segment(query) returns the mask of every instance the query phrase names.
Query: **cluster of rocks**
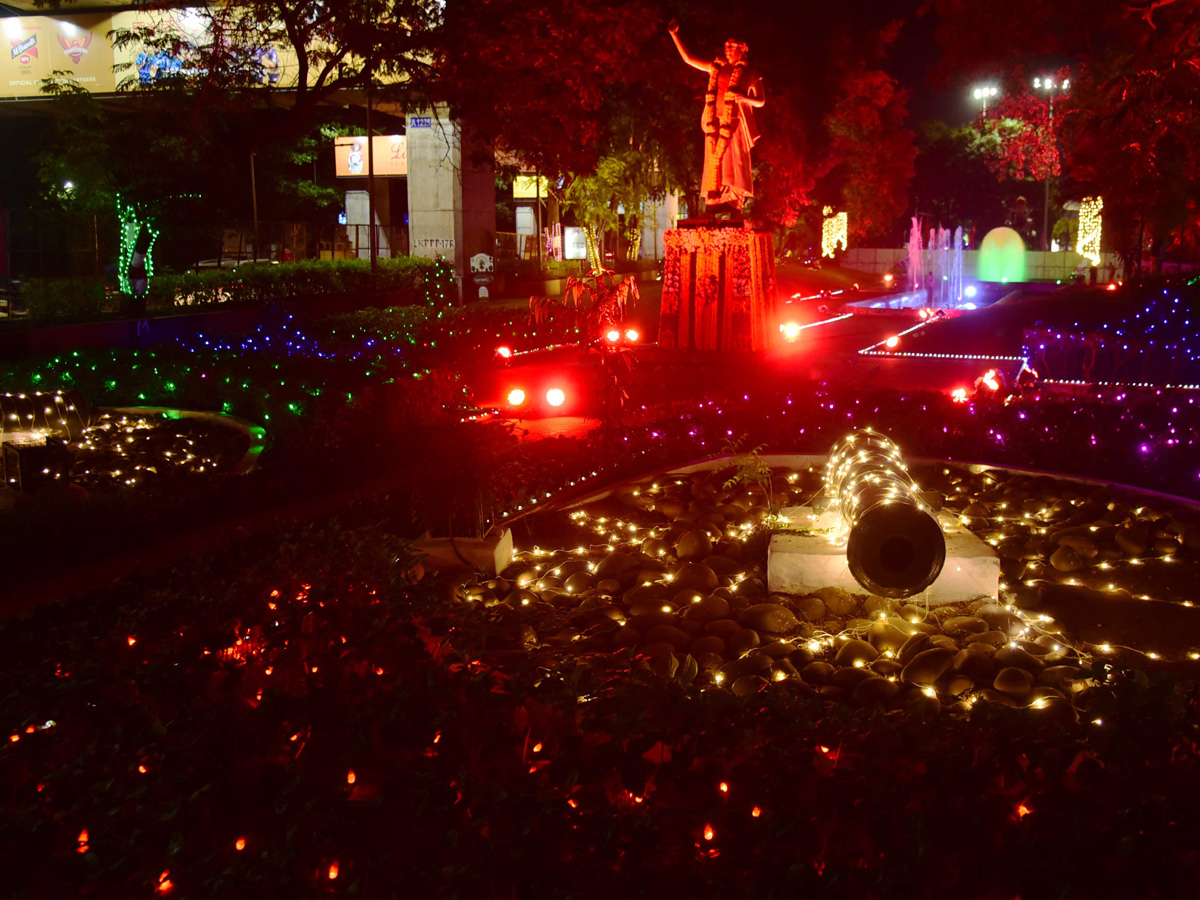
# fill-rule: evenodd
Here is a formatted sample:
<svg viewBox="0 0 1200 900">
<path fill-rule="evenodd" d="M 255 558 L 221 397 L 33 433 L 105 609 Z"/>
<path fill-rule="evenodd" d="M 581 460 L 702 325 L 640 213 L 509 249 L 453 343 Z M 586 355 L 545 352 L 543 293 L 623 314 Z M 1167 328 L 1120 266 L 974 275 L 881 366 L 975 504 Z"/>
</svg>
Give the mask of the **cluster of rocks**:
<svg viewBox="0 0 1200 900">
<path fill-rule="evenodd" d="M 554 644 L 578 652 L 636 651 L 664 676 L 727 689 L 742 697 L 766 689 L 791 689 L 853 704 L 919 710 L 966 709 L 980 700 L 1012 707 L 1032 707 L 1048 720 L 1076 721 L 1089 693 L 1084 660 L 1061 635 L 1045 632 L 1017 608 L 983 597 L 974 602 L 933 608 L 827 587 L 805 597 L 766 593 L 761 524 L 768 507 L 804 502 L 820 487 L 819 471 L 777 472 L 770 482 L 726 488 L 719 473 L 701 473 L 664 484 L 633 484 L 572 517 L 574 527 L 608 542 L 570 550 L 523 552 L 499 577 L 466 586 L 467 598 L 520 613 L 525 644 Z M 1098 512 L 1115 534 L 1090 538 L 1100 547 L 1120 544 L 1152 511 L 1103 506 L 1091 496 L 1038 499 L 1039 480 L 1008 478 L 997 472 L 978 476 L 956 469 L 944 471 L 950 507 L 961 501 L 966 517 L 1007 503 L 1049 525 L 1019 520 L 1000 529 L 1008 560 L 1018 534 L 1048 557 L 1055 552 L 1038 528 L 1051 530 L 1059 547 L 1088 552 L 1078 538 L 1099 533 L 1088 530 Z M 1166 541 L 1157 532 L 1171 531 L 1177 548 L 1188 541 L 1179 519 L 1157 516 L 1148 541 Z"/>
<path fill-rule="evenodd" d="M 81 440 L 70 444 L 74 455 L 70 471 L 70 483 L 89 488 L 178 474 L 223 471 L 231 468 L 246 450 L 245 439 L 240 432 L 200 421 L 159 417 L 137 417 L 106 413 L 96 416 Z"/>
<path fill-rule="evenodd" d="M 1015 580 L 1031 573 L 1044 580 L 1109 582 L 1101 563 L 1200 553 L 1200 520 L 1190 510 L 1133 506 L 1112 490 L 1059 481 L 1046 476 L 1025 476 L 992 469 L 976 474 L 960 469 L 943 469 L 935 486 L 945 494 L 947 507 L 957 512 L 968 526 L 996 548 L 1004 575 Z"/>
</svg>

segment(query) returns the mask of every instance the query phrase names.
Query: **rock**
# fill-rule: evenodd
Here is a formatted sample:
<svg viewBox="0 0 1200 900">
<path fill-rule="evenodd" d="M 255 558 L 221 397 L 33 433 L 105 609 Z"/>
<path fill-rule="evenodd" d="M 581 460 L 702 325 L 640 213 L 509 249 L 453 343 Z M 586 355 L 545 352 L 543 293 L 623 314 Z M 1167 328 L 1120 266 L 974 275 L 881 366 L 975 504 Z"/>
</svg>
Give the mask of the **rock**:
<svg viewBox="0 0 1200 900">
<path fill-rule="evenodd" d="M 857 609 L 857 602 L 851 594 L 843 588 L 832 586 L 822 588 L 814 592 L 814 595 L 822 600 L 828 612 L 833 615 L 843 617 L 850 615 Z"/>
<path fill-rule="evenodd" d="M 563 585 L 565 591 L 569 594 L 579 594 L 591 588 L 593 583 L 593 577 L 589 572 L 583 571 L 569 575 Z"/>
<path fill-rule="evenodd" d="M 865 680 L 876 676 L 870 669 L 848 667 L 835 670 L 827 683 L 840 687 L 852 689 Z"/>
<path fill-rule="evenodd" d="M 1024 669 L 1015 667 L 1008 667 L 1000 670 L 997 674 L 993 683 L 995 689 L 1015 698 L 1023 698 L 1031 692 L 1033 683 L 1031 674 Z"/>
<path fill-rule="evenodd" d="M 681 560 L 687 560 L 691 561 L 698 560 L 711 554 L 712 550 L 712 542 L 707 532 L 699 529 L 688 532 L 681 536 L 675 544 L 676 556 Z"/>
<path fill-rule="evenodd" d="M 630 615 L 636 617 L 651 615 L 655 613 L 666 613 L 673 617 L 676 608 L 670 603 L 662 599 L 641 599 L 629 604 Z"/>
<path fill-rule="evenodd" d="M 1073 682 L 1081 681 L 1083 677 L 1078 667 L 1070 665 L 1049 666 L 1037 673 L 1037 682 L 1042 685 L 1056 688 L 1060 690 L 1070 690 Z"/>
<path fill-rule="evenodd" d="M 764 676 L 772 668 L 772 661 L 766 657 L 756 655 L 742 658 L 721 665 L 720 672 L 726 685 L 730 685 L 739 678 L 748 675 L 757 675 Z"/>
<path fill-rule="evenodd" d="M 715 556 L 712 555 L 704 557 L 700 563 L 714 570 L 719 576 L 732 577 L 738 574 L 744 566 L 739 562 L 724 556 Z"/>
<path fill-rule="evenodd" d="M 993 703 L 1011 708 L 1016 708 L 1021 705 L 1016 699 L 1004 693 L 993 688 L 986 688 L 980 692 L 980 696 L 988 702 Z"/>
<path fill-rule="evenodd" d="M 1200 553 L 1200 527 L 1196 526 L 1185 526 L 1180 533 L 1180 539 L 1183 546 L 1188 550 L 1194 553 Z"/>
<path fill-rule="evenodd" d="M 714 620 L 705 625 L 704 630 L 705 634 L 716 635 L 724 638 L 734 632 L 741 630 L 742 626 L 735 620 L 726 618 Z"/>
<path fill-rule="evenodd" d="M 826 605 L 819 597 L 813 596 L 807 596 L 799 599 L 796 603 L 797 609 L 807 622 L 820 622 L 826 617 Z"/>
<path fill-rule="evenodd" d="M 863 612 L 867 617 L 875 618 L 878 613 L 882 612 L 889 615 L 892 613 L 892 602 L 885 598 L 874 595 L 870 595 L 863 601 Z"/>
<path fill-rule="evenodd" d="M 790 652 L 787 658 L 797 669 L 802 669 L 810 663 L 814 661 L 815 655 L 811 650 L 806 647 L 797 647 Z"/>
<path fill-rule="evenodd" d="M 884 677 L 890 677 L 899 678 L 903 667 L 897 660 L 879 657 L 870 664 L 871 670 Z"/>
<path fill-rule="evenodd" d="M 841 666 L 863 666 L 871 662 L 879 656 L 879 651 L 871 644 L 862 640 L 852 639 L 843 642 L 838 649 L 834 659 L 834 664 Z"/>
<path fill-rule="evenodd" d="M 1036 708 L 1039 721 L 1046 721 L 1064 725 L 1070 725 L 1077 724 L 1079 720 L 1079 715 L 1069 700 L 1050 698 L 1043 701 L 1038 701 Z"/>
<path fill-rule="evenodd" d="M 826 684 L 832 676 L 834 672 L 833 666 L 823 661 L 815 661 L 806 665 L 800 669 L 801 676 L 806 681 L 812 684 Z"/>
<path fill-rule="evenodd" d="M 901 674 L 902 679 L 908 683 L 920 685 L 931 685 L 950 668 L 955 656 L 953 652 L 947 649 L 934 647 L 916 654 L 904 667 Z"/>
<path fill-rule="evenodd" d="M 729 652 L 734 655 L 739 655 L 760 645 L 760 638 L 757 632 L 751 629 L 741 628 L 729 634 L 724 638 Z"/>
<path fill-rule="evenodd" d="M 527 606 L 539 599 L 531 590 L 519 589 L 510 592 L 504 599 L 504 603 L 510 606 L 515 607 Z"/>
<path fill-rule="evenodd" d="M 974 681 L 965 675 L 954 675 L 946 683 L 945 690 L 947 694 L 954 697 L 958 697 L 974 688 Z"/>
<path fill-rule="evenodd" d="M 917 655 L 930 647 L 930 637 L 922 632 L 909 637 L 901 647 L 897 654 L 897 657 L 901 663 L 906 663 Z"/>
<path fill-rule="evenodd" d="M 691 642 L 689 649 L 692 655 L 697 656 L 708 653 L 714 653 L 723 656 L 725 655 L 725 641 L 721 638 L 715 635 L 704 635 Z"/>
<path fill-rule="evenodd" d="M 1079 554 L 1070 546 L 1062 545 L 1050 555 L 1050 565 L 1059 572 L 1072 572 L 1082 567 L 1084 563 Z"/>
<path fill-rule="evenodd" d="M 988 624 L 984 619 L 973 616 L 954 616 L 941 621 L 942 629 L 947 633 L 953 635 L 978 634 L 988 631 Z"/>
<path fill-rule="evenodd" d="M 775 634 L 785 634 L 794 630 L 800 622 L 791 611 L 783 606 L 771 603 L 761 603 L 749 607 L 742 614 L 740 619 L 744 627 L 753 629 L 757 631 Z"/>
<path fill-rule="evenodd" d="M 975 680 L 986 683 L 992 681 L 995 668 L 992 658 L 982 653 L 968 649 L 963 649 L 955 656 L 953 662 L 954 671 Z"/>
<path fill-rule="evenodd" d="M 647 644 L 668 643 L 677 651 L 682 651 L 687 648 L 691 640 L 689 635 L 684 631 L 672 625 L 657 625 L 646 632 L 643 639 Z"/>
<path fill-rule="evenodd" d="M 642 545 L 642 550 L 643 554 L 651 558 L 657 559 L 666 555 L 671 548 L 667 542 L 659 538 L 653 538 L 645 541 Z"/>
<path fill-rule="evenodd" d="M 595 589 L 600 592 L 611 596 L 619 593 L 621 589 L 621 583 L 617 579 L 607 578 L 595 582 Z"/>
<path fill-rule="evenodd" d="M 1020 647 L 1005 646 L 997 651 L 994 658 L 997 664 L 1004 667 L 1013 667 L 1020 668 L 1032 673 L 1040 671 L 1045 665 L 1036 657 Z"/>
<path fill-rule="evenodd" d="M 688 589 L 698 591 L 704 594 L 709 594 L 718 587 L 719 582 L 718 577 L 713 570 L 701 564 L 688 562 L 683 564 L 673 575 L 672 584 L 678 589 Z"/>
<path fill-rule="evenodd" d="M 948 650 L 956 654 L 960 649 L 957 643 L 951 637 L 941 634 L 935 634 L 930 637 L 930 643 L 931 647 L 936 647 Z"/>
<path fill-rule="evenodd" d="M 700 601 L 699 606 L 714 620 L 728 617 L 730 609 L 729 601 L 720 596 L 714 594 L 704 598 Z"/>
<path fill-rule="evenodd" d="M 535 569 L 531 568 L 525 568 L 516 573 L 512 580 L 520 588 L 524 588 L 528 587 L 537 581 L 539 576 Z"/>
<path fill-rule="evenodd" d="M 795 649 L 793 645 L 785 641 L 775 641 L 762 648 L 760 652 L 776 660 L 785 659 Z"/>
<path fill-rule="evenodd" d="M 769 684 L 763 677 L 755 675 L 748 675 L 740 678 L 734 681 L 730 689 L 735 696 L 743 698 L 751 696 L 758 693 L 763 688 Z"/>
<path fill-rule="evenodd" d="M 1164 555 L 1171 555 L 1179 551 L 1180 547 L 1180 543 L 1172 537 L 1163 537 L 1154 540 L 1151 548 L 1155 554 Z"/>
<path fill-rule="evenodd" d="M 624 585 L 642 565 L 640 560 L 629 554 L 617 551 L 604 558 L 597 566 L 595 572 L 596 578 L 600 580 L 614 578 Z"/>
<path fill-rule="evenodd" d="M 979 643 L 988 645 L 994 648 L 1002 645 L 1008 641 L 1009 637 L 1005 632 L 997 630 L 992 630 L 981 634 L 972 636 L 972 643 Z"/>
<path fill-rule="evenodd" d="M 640 632 L 632 626 L 627 625 L 620 628 L 612 637 L 613 646 L 616 648 L 634 647 L 640 642 L 641 636 Z"/>
<path fill-rule="evenodd" d="M 1090 562 L 1099 555 L 1099 545 L 1090 537 L 1083 535 L 1073 535 L 1069 534 L 1062 537 L 1059 542 L 1059 546 L 1066 546 L 1072 548 L 1082 560 Z"/>
<path fill-rule="evenodd" d="M 894 653 L 900 649 L 908 638 L 906 634 L 894 625 L 886 621 L 877 621 L 872 623 L 868 631 L 868 641 L 880 652 L 890 651 Z"/>
</svg>

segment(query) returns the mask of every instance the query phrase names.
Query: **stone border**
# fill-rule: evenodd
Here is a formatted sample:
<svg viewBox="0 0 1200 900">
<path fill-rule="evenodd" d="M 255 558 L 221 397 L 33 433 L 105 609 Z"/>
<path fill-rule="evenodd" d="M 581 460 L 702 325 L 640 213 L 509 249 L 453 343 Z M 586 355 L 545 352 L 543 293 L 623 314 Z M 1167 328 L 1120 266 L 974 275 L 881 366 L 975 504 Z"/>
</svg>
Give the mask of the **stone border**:
<svg viewBox="0 0 1200 900">
<path fill-rule="evenodd" d="M 261 455 L 266 443 L 266 430 L 262 427 L 228 414 L 209 411 L 196 411 L 162 407 L 117 407 L 115 408 L 97 408 L 94 412 L 104 412 L 146 416 L 161 415 L 175 419 L 190 419 L 215 423 L 241 431 L 249 440 L 249 448 L 234 468 L 232 474 L 239 475 L 248 474 L 256 469 Z"/>
<path fill-rule="evenodd" d="M 973 461 L 925 457 L 910 457 L 910 463 L 928 465 L 954 465 L 968 468 L 974 475 L 990 469 L 1021 475 L 1042 476 L 1092 487 L 1101 487 L 1161 501 L 1166 501 L 1186 507 L 1200 513 L 1200 501 L 1114 482 L 1041 470 Z M 655 470 L 625 479 L 607 487 L 598 489 L 580 497 L 566 502 L 551 502 L 537 510 L 531 510 L 509 519 L 505 524 L 510 526 L 518 518 L 547 510 L 572 509 L 611 495 L 618 485 L 636 479 L 685 475 L 720 468 L 728 461 L 741 454 L 724 454 Z M 761 459 L 773 467 L 785 466 L 799 468 L 815 465 L 824 465 L 828 455 L 802 454 L 762 454 Z"/>
</svg>

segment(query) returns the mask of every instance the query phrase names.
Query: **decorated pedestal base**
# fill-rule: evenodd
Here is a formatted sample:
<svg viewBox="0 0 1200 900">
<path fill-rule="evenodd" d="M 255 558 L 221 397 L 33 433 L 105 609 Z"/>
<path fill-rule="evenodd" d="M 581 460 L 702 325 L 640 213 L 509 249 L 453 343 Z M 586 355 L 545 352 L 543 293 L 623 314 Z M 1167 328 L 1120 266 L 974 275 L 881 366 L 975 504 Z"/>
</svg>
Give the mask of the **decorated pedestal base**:
<svg viewBox="0 0 1200 900">
<path fill-rule="evenodd" d="M 658 345 L 665 348 L 734 351 L 763 350 L 772 347 L 777 337 L 775 268 L 771 233 L 752 230 L 741 223 L 719 223 L 715 221 L 682 226 L 663 234 L 666 253 Z"/>
</svg>

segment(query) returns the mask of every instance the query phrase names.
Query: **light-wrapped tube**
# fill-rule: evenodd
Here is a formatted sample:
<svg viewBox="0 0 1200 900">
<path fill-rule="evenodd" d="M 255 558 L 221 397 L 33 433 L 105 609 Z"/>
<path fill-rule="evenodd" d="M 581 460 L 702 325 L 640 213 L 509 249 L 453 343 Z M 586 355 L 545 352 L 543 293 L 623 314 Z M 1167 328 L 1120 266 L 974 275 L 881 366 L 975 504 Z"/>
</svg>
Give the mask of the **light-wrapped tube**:
<svg viewBox="0 0 1200 900">
<path fill-rule="evenodd" d="M 868 429 L 847 435 L 831 448 L 825 471 L 825 493 L 837 505 L 847 532 L 847 560 L 851 574 L 868 592 L 890 598 L 903 598 L 919 593 L 935 581 L 944 565 L 946 552 L 945 539 L 939 523 L 922 499 L 894 442 L 883 435 Z"/>
</svg>

